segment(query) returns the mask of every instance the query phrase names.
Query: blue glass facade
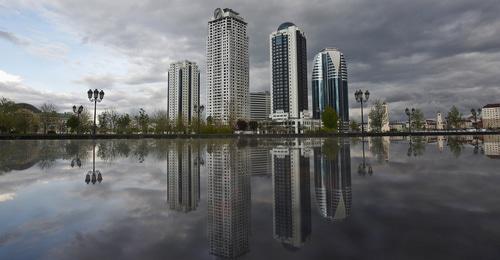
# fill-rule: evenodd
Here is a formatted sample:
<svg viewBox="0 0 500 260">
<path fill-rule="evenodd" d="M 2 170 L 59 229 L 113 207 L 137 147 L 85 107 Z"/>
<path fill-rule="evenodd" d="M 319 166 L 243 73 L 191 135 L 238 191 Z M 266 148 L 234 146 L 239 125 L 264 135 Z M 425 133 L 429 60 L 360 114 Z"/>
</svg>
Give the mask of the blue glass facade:
<svg viewBox="0 0 500 260">
<path fill-rule="evenodd" d="M 340 119 L 344 124 L 348 123 L 349 119 L 348 90 L 347 69 L 343 55 L 338 50 L 325 50 L 316 55 L 314 63 L 312 82 L 313 117 L 316 119 L 320 119 L 322 113 L 326 107 L 332 107 L 338 114 Z"/>
</svg>

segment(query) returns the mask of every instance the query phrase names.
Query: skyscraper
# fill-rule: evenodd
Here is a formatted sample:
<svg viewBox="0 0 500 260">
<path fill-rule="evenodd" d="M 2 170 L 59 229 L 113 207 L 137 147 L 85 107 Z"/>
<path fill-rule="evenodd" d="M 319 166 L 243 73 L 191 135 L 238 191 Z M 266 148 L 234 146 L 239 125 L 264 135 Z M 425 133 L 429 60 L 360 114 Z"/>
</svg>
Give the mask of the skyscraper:
<svg viewBox="0 0 500 260">
<path fill-rule="evenodd" d="M 168 174 L 167 179 L 167 201 L 171 209 L 184 212 L 188 212 L 196 209 L 200 198 L 200 157 L 199 148 L 193 144 L 182 141 L 175 141 L 169 146 L 169 150 L 167 152 Z"/>
<path fill-rule="evenodd" d="M 223 9 L 218 8 L 214 10 L 214 15 L 208 23 L 207 56 L 207 116 L 211 116 L 214 120 L 219 120 L 224 124 L 233 123 L 238 119 L 248 120 L 249 114 L 249 66 L 247 24 L 239 14 L 233 10 L 227 8 Z"/>
<path fill-rule="evenodd" d="M 309 171 L 309 158 L 304 156 L 300 148 L 287 148 L 275 148 L 271 151 L 272 155 L 272 171 L 273 193 L 274 197 L 273 204 L 273 224 L 274 238 L 279 241 L 288 248 L 300 248 L 310 235 L 311 231 L 311 215 Z"/>
<path fill-rule="evenodd" d="M 250 95 L 250 120 L 255 121 L 261 121 L 269 119 L 270 109 L 270 93 L 267 91 L 263 92 L 251 92 Z"/>
<path fill-rule="evenodd" d="M 271 86 L 271 117 L 275 120 L 299 119 L 301 112 L 308 110 L 307 68 L 307 62 L 306 39 L 304 33 L 295 25 L 289 22 L 285 22 L 279 26 L 277 30 L 270 35 Z"/>
<path fill-rule="evenodd" d="M 184 125 L 189 125 L 194 119 L 198 117 L 196 108 L 199 106 L 200 86 L 200 73 L 197 64 L 193 62 L 187 61 L 176 62 L 170 65 L 168 72 L 168 115 L 169 119 L 175 122 L 181 118 Z"/>
<path fill-rule="evenodd" d="M 323 148 L 314 148 L 314 180 L 316 197 L 321 216 L 329 220 L 334 221 L 344 220 L 350 216 L 351 212 L 351 166 L 350 145 L 349 140 L 340 140 L 338 145 L 330 143 L 338 140 L 332 140 L 324 143 Z M 335 146 L 339 147 L 337 153 L 331 148 Z"/>
<path fill-rule="evenodd" d="M 347 67 L 346 62 L 343 54 L 337 48 L 325 48 L 315 56 L 313 64 L 312 85 L 313 118 L 318 119 L 320 118 L 322 113 L 326 107 L 332 107 L 338 114 L 343 126 L 344 127 L 348 126 L 349 118 Z"/>
<path fill-rule="evenodd" d="M 208 149 L 207 158 L 208 177 L 207 186 L 208 197 L 207 201 L 208 207 L 208 236 L 209 240 L 210 254 L 220 257 L 227 258 L 234 258 L 249 252 L 250 218 L 250 205 L 251 201 L 250 186 L 250 176 L 248 172 L 247 150 L 237 146 L 233 140 L 226 143 L 219 143 Z"/>
</svg>

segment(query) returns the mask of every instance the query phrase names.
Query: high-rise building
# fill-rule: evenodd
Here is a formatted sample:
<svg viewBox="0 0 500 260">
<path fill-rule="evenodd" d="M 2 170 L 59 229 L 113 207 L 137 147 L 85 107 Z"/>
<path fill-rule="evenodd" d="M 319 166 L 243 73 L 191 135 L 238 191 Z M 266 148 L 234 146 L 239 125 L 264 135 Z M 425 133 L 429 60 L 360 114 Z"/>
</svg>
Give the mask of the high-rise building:
<svg viewBox="0 0 500 260">
<path fill-rule="evenodd" d="M 321 51 L 315 56 L 313 64 L 312 81 L 312 100 L 313 104 L 312 108 L 313 112 L 313 118 L 320 119 L 322 113 L 326 107 L 332 107 L 338 114 L 343 126 L 347 126 L 349 121 L 348 88 L 347 65 L 343 53 L 335 48 L 326 48 Z"/>
<path fill-rule="evenodd" d="M 207 201 L 208 207 L 208 233 L 210 254 L 224 258 L 235 258 L 248 252 L 249 248 L 250 222 L 250 206 L 251 201 L 250 186 L 250 176 L 248 173 L 248 159 L 247 150 L 237 146 L 232 140 L 227 143 L 218 144 L 206 149 L 208 150 L 206 163 L 208 171 L 207 191 L 208 195 Z"/>
<path fill-rule="evenodd" d="M 168 172 L 167 181 L 167 201 L 171 209 L 184 212 L 188 212 L 196 209 L 200 199 L 200 151 L 196 145 L 182 141 L 176 141 L 171 144 L 167 153 Z"/>
<path fill-rule="evenodd" d="M 270 92 L 266 91 L 264 92 L 251 92 L 250 95 L 250 120 L 253 121 L 259 121 L 268 120 L 269 118 L 271 102 L 270 99 Z"/>
<path fill-rule="evenodd" d="M 208 23 L 207 56 L 207 115 L 224 124 L 232 123 L 239 119 L 249 120 L 249 62 L 248 47 L 247 24 L 239 14 L 233 10 L 226 8 L 224 9 L 216 8 L 212 18 Z"/>
<path fill-rule="evenodd" d="M 351 160 L 349 140 L 340 140 L 338 152 L 331 154 L 331 144 L 327 143 L 321 148 L 314 148 L 314 181 L 316 197 L 321 216 L 330 221 L 338 221 L 343 220 L 349 217 L 351 213 L 351 202 L 352 198 L 351 189 Z"/>
<path fill-rule="evenodd" d="M 273 223 L 274 239 L 279 240 L 286 248 L 300 248 L 308 238 L 311 232 L 311 215 L 309 169 L 309 158 L 302 154 L 302 149 L 298 148 L 282 147 L 284 148 L 275 148 L 271 151 L 272 157 L 272 180 L 274 200 L 273 201 Z"/>
<path fill-rule="evenodd" d="M 442 115 L 439 111 L 436 115 L 436 130 L 443 130 L 445 127 L 445 121 L 444 123 Z"/>
<path fill-rule="evenodd" d="M 200 92 L 200 72 L 196 63 L 188 61 L 183 61 L 171 64 L 168 73 L 168 115 L 169 119 L 175 122 L 181 118 L 184 125 L 189 125 L 194 119 L 198 117 L 197 111 L 200 104 L 199 100 Z"/>
<path fill-rule="evenodd" d="M 279 26 L 277 30 L 270 35 L 271 86 L 271 119 L 277 120 L 300 119 L 301 113 L 308 110 L 307 66 L 307 60 L 306 39 L 304 33 L 295 25 L 289 22 L 285 22 Z"/>
</svg>

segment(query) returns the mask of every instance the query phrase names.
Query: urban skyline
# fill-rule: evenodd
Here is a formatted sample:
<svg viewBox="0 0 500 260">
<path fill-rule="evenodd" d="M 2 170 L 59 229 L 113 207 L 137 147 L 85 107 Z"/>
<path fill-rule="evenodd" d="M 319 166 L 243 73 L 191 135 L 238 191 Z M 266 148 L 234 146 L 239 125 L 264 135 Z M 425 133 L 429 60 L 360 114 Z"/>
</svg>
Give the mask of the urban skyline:
<svg viewBox="0 0 500 260">
<path fill-rule="evenodd" d="M 344 8 L 347 14 L 364 13 L 371 8 L 376 13 L 369 1 L 360 5 L 337 3 L 322 6 L 323 13 L 309 6 L 303 6 L 303 14 L 282 6 L 283 12 L 273 19 L 262 19 L 269 16 L 257 11 L 254 6 L 234 4 L 233 8 L 244 14 L 249 25 L 251 90 L 265 90 L 267 85 L 265 37 L 276 25 L 293 17 L 293 22 L 301 25 L 310 40 L 309 63 L 314 53 L 327 46 L 339 47 L 349 59 L 350 85 L 367 89 L 389 103 L 392 111 L 399 111 L 410 104 L 423 109 L 426 114 L 433 114 L 438 111 L 445 112 L 453 102 L 466 111 L 468 107 L 478 107 L 484 104 L 497 102 L 490 97 L 497 95 L 495 75 L 489 68 L 498 67 L 497 53 L 488 47 L 497 40 L 493 34 L 485 33 L 497 20 L 488 14 L 496 12 L 488 0 L 473 4 L 463 1 L 438 6 L 428 3 L 435 10 L 429 13 L 426 22 L 414 23 L 417 18 L 399 21 L 390 32 L 385 31 L 387 22 L 407 12 L 397 4 L 382 18 L 378 16 L 363 16 L 371 22 L 370 26 L 344 26 L 353 20 L 333 16 L 332 23 L 324 24 L 317 22 L 331 7 Z M 32 4 L 27 3 L 2 3 L 3 25 L 0 44 L 7 57 L 0 65 L 1 75 L 0 91 L 2 95 L 20 102 L 40 104 L 57 96 L 59 108 L 69 107 L 74 103 L 71 94 L 89 86 L 110 88 L 110 95 L 101 109 L 113 106 L 122 111 L 129 111 L 132 104 L 143 106 L 149 111 L 165 107 L 165 101 L 157 100 L 164 85 L 166 67 L 173 61 L 187 58 L 200 64 L 203 73 L 204 39 L 206 35 L 206 19 L 216 5 L 208 2 L 209 8 L 192 9 L 188 17 L 199 17 L 188 31 L 183 23 L 175 23 L 179 29 L 169 34 L 168 26 L 162 23 L 164 30 L 159 30 L 157 21 L 151 17 L 143 18 L 151 23 L 140 24 L 122 19 L 120 15 L 106 14 L 112 26 L 119 21 L 129 25 L 139 25 L 154 41 L 135 41 L 135 46 L 125 41 L 120 46 L 120 33 L 102 38 L 104 30 L 91 24 L 88 15 L 66 4 L 42 3 Z M 42 38 L 14 25 L 23 22 L 36 30 L 49 32 Z M 165 35 L 185 36 L 168 38 L 186 40 L 189 44 L 166 44 Z M 446 72 L 451 71 L 466 71 L 470 74 L 467 80 L 459 80 L 455 74 Z M 78 48 L 90 48 L 92 54 L 103 54 L 90 56 L 85 51 L 81 56 L 75 55 Z M 143 90 L 132 98 L 130 92 L 139 85 Z M 55 68 L 61 68 L 60 77 L 45 77 L 54 74 Z M 351 114 L 354 119 L 358 110 L 351 101 Z M 463 19 L 468 22 L 462 27 L 452 25 Z M 68 72 L 79 64 L 87 69 Z M 428 6 L 423 3 L 412 3 L 416 9 Z M 152 10 L 151 6 L 145 6 L 140 10 L 146 13 Z M 113 10 L 113 8 L 104 8 L 100 4 L 87 7 Z M 63 69 L 60 65 L 65 59 L 70 65 Z M 131 29 L 128 33 L 134 38 L 138 32 Z M 64 23 L 70 17 L 80 17 L 72 22 Z M 34 64 L 47 66 L 36 66 L 40 73 L 33 73 Z M 105 48 L 113 50 L 113 55 L 107 54 Z M 452 98 L 455 94 L 469 98 Z M 431 19 L 438 14 L 442 18 L 438 20 Z M 380 37 L 362 37 L 365 35 L 380 35 Z M 424 35 L 419 31 L 428 31 L 430 35 Z M 410 32 L 416 36 L 404 38 Z M 383 37 L 393 42 L 382 42 Z M 61 31 L 59 38 L 52 36 Z M 75 38 L 68 31 L 80 36 Z M 46 27 L 38 27 L 33 21 Z M 411 79 L 405 71 L 411 71 Z M 160 7 L 155 10 L 169 11 Z M 125 8 L 128 3 L 120 2 Z M 482 32 L 481 37 L 473 37 Z M 473 91 L 467 86 L 475 86 Z M 182 47 L 184 51 L 176 51 Z"/>
</svg>

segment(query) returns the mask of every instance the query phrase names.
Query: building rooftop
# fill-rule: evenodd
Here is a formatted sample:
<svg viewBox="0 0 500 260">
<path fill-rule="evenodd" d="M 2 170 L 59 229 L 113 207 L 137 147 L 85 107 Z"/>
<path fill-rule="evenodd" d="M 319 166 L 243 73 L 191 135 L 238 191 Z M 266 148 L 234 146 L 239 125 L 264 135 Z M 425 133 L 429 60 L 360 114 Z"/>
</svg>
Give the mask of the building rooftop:
<svg viewBox="0 0 500 260">
<path fill-rule="evenodd" d="M 495 103 L 497 104 L 488 104 L 483 107 L 484 108 L 495 108 L 500 107 L 500 103 Z"/>
<path fill-rule="evenodd" d="M 290 22 L 286 22 L 282 23 L 278 28 L 278 31 L 285 29 L 287 29 L 287 28 L 292 26 L 296 26 L 296 25 Z"/>
</svg>

